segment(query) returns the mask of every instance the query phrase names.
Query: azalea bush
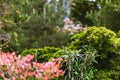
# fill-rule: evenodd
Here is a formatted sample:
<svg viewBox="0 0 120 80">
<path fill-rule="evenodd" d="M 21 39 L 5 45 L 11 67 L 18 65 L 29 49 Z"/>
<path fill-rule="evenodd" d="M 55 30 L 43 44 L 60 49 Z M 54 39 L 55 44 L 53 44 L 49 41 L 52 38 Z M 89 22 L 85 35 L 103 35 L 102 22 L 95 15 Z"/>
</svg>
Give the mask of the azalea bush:
<svg viewBox="0 0 120 80">
<path fill-rule="evenodd" d="M 62 62 L 62 58 L 54 59 L 52 59 L 52 61 L 44 63 L 33 62 L 35 61 L 31 60 L 35 57 L 32 55 L 22 56 L 20 55 L 16 56 L 15 52 L 14 52 L 10 54 L 11 53 L 6 53 L 2 52 L 0 55 L 0 77 L 1 77 L 5 80 L 25 80 L 29 78 L 33 79 L 34 80 L 39 80 L 37 79 L 43 80 L 47 80 L 52 79 L 56 77 L 58 77 L 64 75 L 64 71 L 59 69 Z"/>
</svg>

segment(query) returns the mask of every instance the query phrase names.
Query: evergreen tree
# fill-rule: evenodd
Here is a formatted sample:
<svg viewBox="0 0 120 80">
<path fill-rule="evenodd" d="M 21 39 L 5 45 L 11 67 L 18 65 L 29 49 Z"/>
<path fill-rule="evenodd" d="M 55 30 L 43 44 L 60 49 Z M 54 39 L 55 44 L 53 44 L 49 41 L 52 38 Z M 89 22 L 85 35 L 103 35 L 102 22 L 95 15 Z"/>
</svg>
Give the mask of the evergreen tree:
<svg viewBox="0 0 120 80">
<path fill-rule="evenodd" d="M 104 26 L 116 32 L 118 32 L 120 29 L 120 17 L 119 19 L 120 15 L 120 7 L 119 9 L 120 3 L 119 5 L 120 1 L 118 0 L 107 0 L 109 1 L 105 0 L 104 1 L 103 3 L 102 0 L 101 0 L 99 4 L 102 6 L 100 6 L 101 8 L 99 11 L 88 13 L 87 17 L 92 20 L 92 23 L 93 21 L 94 25 L 99 26 Z"/>
<path fill-rule="evenodd" d="M 90 19 L 86 17 L 87 12 L 90 12 L 91 10 L 94 11 L 99 9 L 96 2 L 87 0 L 72 0 L 71 3 L 71 18 L 72 16 L 74 20 L 82 21 L 80 22 L 84 25 L 92 25 L 93 24 L 91 20 Z"/>
<path fill-rule="evenodd" d="M 52 0 L 52 2 L 50 3 L 48 3 L 43 0 L 1 0 L 0 3 L 2 3 L 2 5 L 0 5 L 0 11 L 2 15 L 1 19 L 0 17 L 0 23 L 2 20 L 2 24 L 4 24 L 4 27 L 1 27 L 0 25 L 1 31 L 3 31 L 6 33 L 10 33 L 11 36 L 12 34 L 10 45 L 13 44 L 12 47 L 11 45 L 12 50 L 16 50 L 20 51 L 26 48 L 28 48 L 26 49 L 39 47 L 50 46 L 58 46 L 65 45 L 67 41 L 67 37 L 68 38 L 66 34 L 60 31 L 58 31 L 56 30 L 56 26 L 62 26 L 63 17 L 66 13 L 65 12 L 62 8 L 62 1 L 56 2 L 56 0 Z M 57 7 L 57 8 L 55 7 L 56 5 Z M 9 46 L 8 48 L 10 48 Z"/>
</svg>

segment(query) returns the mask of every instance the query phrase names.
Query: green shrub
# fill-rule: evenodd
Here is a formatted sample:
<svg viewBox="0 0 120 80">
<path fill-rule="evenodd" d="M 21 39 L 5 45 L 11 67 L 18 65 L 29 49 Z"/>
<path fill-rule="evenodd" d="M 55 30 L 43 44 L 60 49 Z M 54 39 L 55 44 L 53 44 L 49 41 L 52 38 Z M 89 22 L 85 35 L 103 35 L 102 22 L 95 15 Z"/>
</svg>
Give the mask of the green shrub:
<svg viewBox="0 0 120 80">
<path fill-rule="evenodd" d="M 118 72 L 116 74 L 116 71 L 109 71 L 105 70 L 101 70 L 96 74 L 98 74 L 94 80 L 118 80 L 119 79 L 118 75 L 119 77 Z M 114 75 L 118 76 L 115 78 L 114 79 L 115 76 Z"/>
<path fill-rule="evenodd" d="M 96 58 L 96 59 L 98 63 L 99 64 L 94 64 L 94 65 L 98 70 L 98 71 L 95 76 L 95 80 L 101 80 L 101 78 L 105 76 L 106 74 L 106 78 L 102 80 L 119 80 L 120 75 L 119 71 L 120 73 L 120 38 L 117 38 L 115 33 L 114 32 L 103 27 L 91 27 L 81 33 L 73 35 L 71 39 L 71 42 L 69 46 L 72 49 L 78 49 L 83 45 L 88 45 L 92 47 L 97 50 L 97 54 L 100 56 Z M 114 71 L 113 75 L 112 73 L 111 75 L 110 71 Z M 103 73 L 101 72 L 102 70 L 103 72 Z"/>
<path fill-rule="evenodd" d="M 107 29 L 103 27 L 98 27 L 100 28 L 95 27 L 91 27 L 81 33 L 76 34 L 72 36 L 70 45 L 68 46 L 73 49 L 78 49 L 83 45 L 87 45 L 91 46 L 97 50 L 102 54 L 106 53 L 107 51 L 112 52 L 111 48 L 114 46 L 111 44 L 112 37 L 113 38 L 117 37 L 116 36 L 116 34 L 110 30 Z"/>
<path fill-rule="evenodd" d="M 117 33 L 117 37 L 119 37 L 120 39 L 120 29 Z"/>
<path fill-rule="evenodd" d="M 24 50 L 21 55 L 25 55 L 24 56 L 28 54 L 34 54 L 35 56 L 35 60 L 39 61 L 40 62 L 44 62 L 48 61 L 52 58 L 58 58 L 60 55 L 56 53 L 56 52 L 60 50 L 60 48 L 48 47 L 44 47 L 46 48 L 40 48 L 34 49 Z"/>
</svg>

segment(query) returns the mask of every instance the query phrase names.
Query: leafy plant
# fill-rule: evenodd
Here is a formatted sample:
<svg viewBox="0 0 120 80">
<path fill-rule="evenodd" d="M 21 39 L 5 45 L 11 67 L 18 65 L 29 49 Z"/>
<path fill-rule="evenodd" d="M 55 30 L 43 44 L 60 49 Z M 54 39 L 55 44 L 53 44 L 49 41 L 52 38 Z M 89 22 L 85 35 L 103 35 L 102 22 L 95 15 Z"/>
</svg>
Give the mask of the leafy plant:
<svg viewBox="0 0 120 80">
<path fill-rule="evenodd" d="M 63 58 L 65 62 L 63 64 L 64 69 L 66 72 L 64 78 L 66 80 L 92 80 L 94 76 L 94 72 L 95 70 L 92 65 L 93 65 L 94 62 L 96 62 L 95 59 L 96 55 L 96 51 L 94 49 L 90 48 L 87 46 L 83 46 L 83 48 L 82 48 L 78 51 L 73 51 L 67 48 L 63 49 Z"/>
<path fill-rule="evenodd" d="M 98 54 L 102 55 L 101 56 L 101 58 L 103 54 L 104 56 L 107 55 L 108 51 L 110 52 L 114 52 L 115 51 L 113 45 L 114 45 L 111 40 L 116 37 L 116 34 L 112 31 L 108 29 L 107 29 L 104 27 L 98 27 L 92 26 L 94 27 L 90 27 L 86 30 L 81 33 L 76 34 L 71 37 L 71 42 L 69 46 L 71 49 L 78 49 L 83 45 L 88 45 L 92 47 L 98 51 Z"/>
<path fill-rule="evenodd" d="M 30 54 L 31 54 L 35 55 L 35 59 L 39 62 L 44 62 L 48 61 L 52 58 L 55 57 L 53 58 L 57 58 L 61 55 L 56 52 L 60 50 L 60 48 L 50 47 L 46 47 L 44 48 L 40 48 L 34 49 L 24 50 L 21 54 L 21 55 L 25 55 L 23 56 Z"/>
<path fill-rule="evenodd" d="M 97 50 L 97 54 L 100 56 L 96 57 L 96 62 L 97 60 L 98 64 L 94 64 L 95 68 L 97 68 L 98 71 L 96 72 L 95 77 L 93 80 L 95 79 L 96 80 L 101 80 L 101 79 L 105 80 L 110 79 L 115 80 L 119 80 L 120 73 L 119 75 L 120 67 L 120 46 L 119 41 L 120 43 L 120 38 L 117 38 L 116 34 L 112 31 L 108 29 L 107 29 L 104 27 L 89 27 L 89 28 L 81 33 L 73 35 L 71 39 L 71 42 L 69 46 L 72 49 L 79 50 L 79 48 L 83 45 L 90 45 L 88 46 L 95 48 L 93 49 Z M 110 73 L 112 71 L 115 73 Z M 101 73 L 104 72 L 106 73 Z"/>
<path fill-rule="evenodd" d="M 52 61 L 44 63 L 40 63 L 32 61 L 32 59 L 35 57 L 32 55 L 28 55 L 24 57 L 20 55 L 18 56 L 16 56 L 14 52 L 10 54 L 11 53 L 6 53 L 2 52 L 0 55 L 0 77 L 1 77 L 5 80 L 17 80 L 15 79 L 20 80 L 26 80 L 27 78 L 35 80 L 38 79 L 46 80 L 51 79 L 55 77 L 58 77 L 64 75 L 64 71 L 59 69 L 60 65 L 61 67 L 62 58 L 54 59 L 52 59 Z"/>
</svg>

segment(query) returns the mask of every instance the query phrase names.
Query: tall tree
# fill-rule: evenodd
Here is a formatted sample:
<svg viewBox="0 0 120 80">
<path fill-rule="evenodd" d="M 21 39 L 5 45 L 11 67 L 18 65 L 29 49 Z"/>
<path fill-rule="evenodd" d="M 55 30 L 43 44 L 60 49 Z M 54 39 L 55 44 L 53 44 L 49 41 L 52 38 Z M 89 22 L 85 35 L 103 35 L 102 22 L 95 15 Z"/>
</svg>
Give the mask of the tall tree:
<svg viewBox="0 0 120 80">
<path fill-rule="evenodd" d="M 78 20 L 79 21 L 84 25 L 92 25 L 93 24 L 91 20 L 90 19 L 86 17 L 87 12 L 94 11 L 99 9 L 96 2 L 87 0 L 71 0 L 71 18 L 72 16 L 74 20 Z"/>
<path fill-rule="evenodd" d="M 101 9 L 99 11 L 88 13 L 88 16 L 87 17 L 92 20 L 92 23 L 93 21 L 94 25 L 99 26 L 104 26 L 116 32 L 118 32 L 120 29 L 120 24 L 119 20 L 120 22 L 119 16 L 120 18 L 120 6 L 119 8 L 120 4 L 120 1 L 118 0 L 103 0 L 102 2 L 102 0 L 99 2 Z"/>
<path fill-rule="evenodd" d="M 26 48 L 31 48 L 49 46 L 61 46 L 61 45 L 66 43 L 67 41 L 67 36 L 62 32 L 58 32 L 55 30 L 56 26 L 62 26 L 63 22 L 62 24 L 63 16 L 66 14 L 62 8 L 62 2 L 56 2 L 56 0 L 52 0 L 52 2 L 51 3 L 47 3 L 43 0 L 2 0 L 1 2 L 2 4 L 1 9 L 0 9 L 2 13 L 1 14 L 3 15 L 1 19 L 0 20 L 4 25 L 5 26 L 0 29 L 4 31 L 7 33 L 11 33 L 16 32 L 13 34 L 17 37 L 14 39 L 13 37 L 13 45 L 15 45 L 15 41 L 17 43 L 16 46 L 12 46 L 13 50 L 16 50 L 14 49 L 15 47 L 17 51 L 18 50 L 22 50 Z M 57 4 L 57 9 L 56 9 L 55 5 L 56 6 Z M 9 25 L 7 24 L 8 22 L 10 23 Z M 54 11 L 57 10 L 59 11 Z M 9 11 L 9 15 L 8 13 Z M 6 26 L 8 27 L 5 27 Z"/>
</svg>

